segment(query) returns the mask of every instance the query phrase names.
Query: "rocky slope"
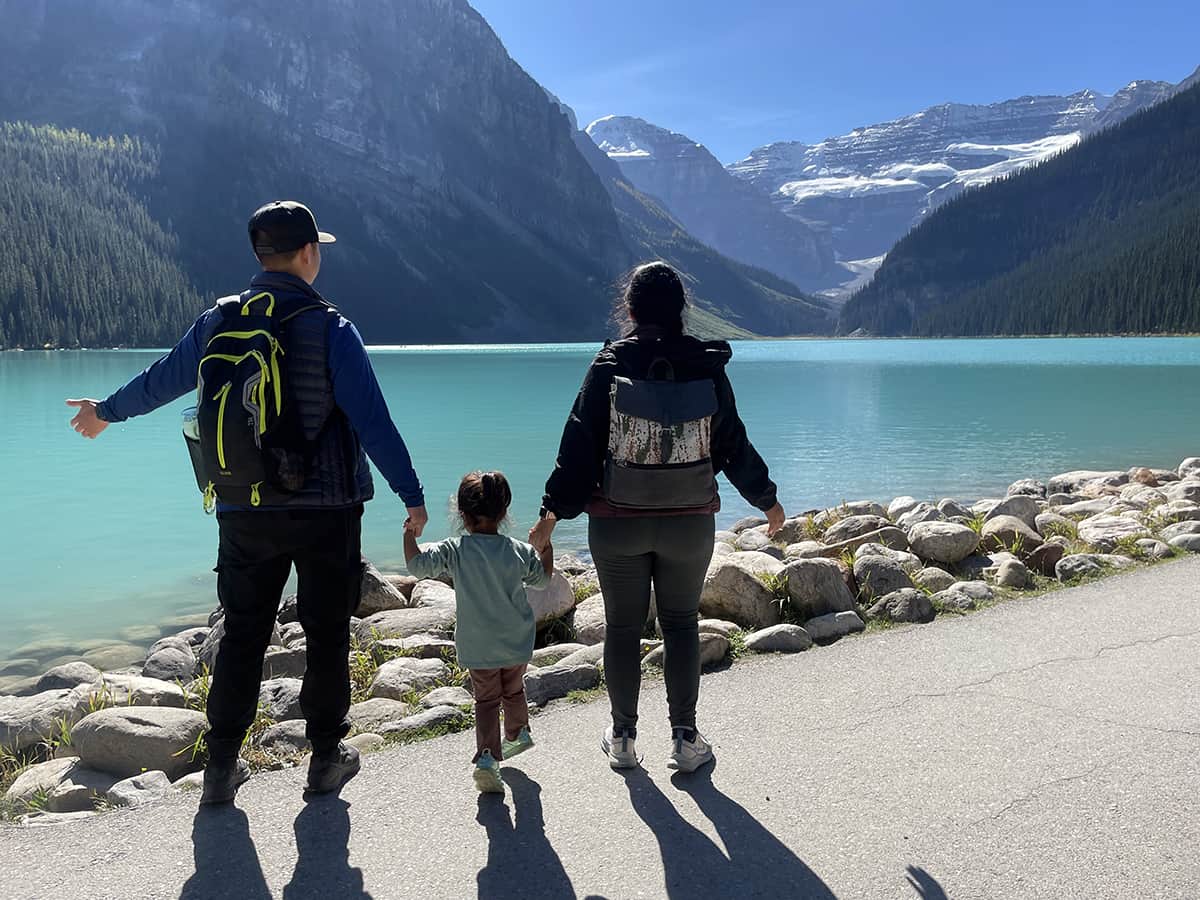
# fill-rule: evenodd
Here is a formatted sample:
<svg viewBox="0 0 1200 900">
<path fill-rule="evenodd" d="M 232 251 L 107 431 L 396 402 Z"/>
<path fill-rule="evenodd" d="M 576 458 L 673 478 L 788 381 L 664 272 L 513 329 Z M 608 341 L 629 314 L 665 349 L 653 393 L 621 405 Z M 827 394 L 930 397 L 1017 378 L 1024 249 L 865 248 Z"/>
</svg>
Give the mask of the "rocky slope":
<svg viewBox="0 0 1200 900">
<path fill-rule="evenodd" d="M 1089 90 L 1066 96 L 1024 97 L 987 105 L 942 104 L 896 120 L 862 128 L 810 145 L 797 142 L 774 143 L 753 151 L 747 158 L 729 166 L 730 173 L 771 194 L 779 208 L 799 220 L 827 225 L 840 260 L 870 260 L 885 255 L 894 243 L 929 212 L 969 187 L 981 185 L 1054 155 L 1078 142 L 1081 136 L 1114 125 L 1171 95 L 1178 88 L 1166 82 L 1136 81 L 1110 97 Z"/>
<path fill-rule="evenodd" d="M 609 116 L 593 122 L 585 129 L 594 142 L 618 165 L 623 176 L 641 192 L 656 199 L 697 238 L 732 259 L 767 270 L 804 288 L 827 284 L 835 269 L 832 247 L 826 235 L 776 209 L 767 194 L 734 178 L 702 144 L 634 117 Z"/>
<path fill-rule="evenodd" d="M 610 283 L 633 259 L 604 186 L 579 153 L 561 115 L 536 83 L 512 61 L 485 21 L 463 0 L 363 0 L 333 4 L 302 0 L 282 16 L 264 3 L 226 0 L 0 0 L 0 118 L 78 128 L 96 135 L 134 134 L 155 150 L 159 171 L 145 198 L 152 216 L 179 237 L 181 262 L 204 294 L 237 290 L 254 268 L 243 233 L 247 213 L 266 198 L 291 195 L 308 199 L 341 242 L 328 253 L 320 286 L 356 318 L 372 341 L 597 337 L 604 332 Z"/>
</svg>

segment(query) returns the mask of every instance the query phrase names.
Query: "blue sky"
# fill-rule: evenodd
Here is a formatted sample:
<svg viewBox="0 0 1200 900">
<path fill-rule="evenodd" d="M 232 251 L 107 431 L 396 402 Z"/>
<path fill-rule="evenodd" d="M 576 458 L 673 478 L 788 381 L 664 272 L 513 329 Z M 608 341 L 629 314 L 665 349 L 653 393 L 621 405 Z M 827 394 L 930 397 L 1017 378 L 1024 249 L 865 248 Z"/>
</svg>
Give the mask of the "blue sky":
<svg viewBox="0 0 1200 900">
<path fill-rule="evenodd" d="M 1027 94 L 1072 92 L 1086 87 L 1110 93 L 1133 79 L 1180 81 L 1200 65 L 1200 1 L 1122 2 L 1107 0 L 1010 0 L 1006 4 L 955 2 L 886 3 L 875 0 L 840 0 L 822 3 L 751 0 L 471 0 L 503 40 L 511 55 L 534 77 L 576 109 L 583 124 L 608 113 L 637 115 L 705 143 L 724 163 L 743 157 L 752 149 L 775 140 L 815 141 L 946 101 L 989 102 Z"/>
</svg>

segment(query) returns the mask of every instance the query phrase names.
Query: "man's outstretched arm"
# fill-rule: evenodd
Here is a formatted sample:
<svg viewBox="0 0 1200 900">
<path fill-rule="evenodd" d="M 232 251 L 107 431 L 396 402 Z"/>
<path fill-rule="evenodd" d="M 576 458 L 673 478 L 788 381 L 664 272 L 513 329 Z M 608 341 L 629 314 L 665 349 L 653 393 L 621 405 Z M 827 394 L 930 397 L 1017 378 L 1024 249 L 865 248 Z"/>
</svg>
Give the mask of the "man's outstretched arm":
<svg viewBox="0 0 1200 900">
<path fill-rule="evenodd" d="M 208 318 L 214 312 L 210 309 L 196 321 L 173 349 L 103 401 L 88 399 L 67 399 L 66 404 L 79 410 L 70 422 L 75 431 L 89 438 L 96 438 L 110 423 L 119 422 L 148 413 L 196 389 L 198 365 L 202 355 L 202 342 Z"/>
</svg>

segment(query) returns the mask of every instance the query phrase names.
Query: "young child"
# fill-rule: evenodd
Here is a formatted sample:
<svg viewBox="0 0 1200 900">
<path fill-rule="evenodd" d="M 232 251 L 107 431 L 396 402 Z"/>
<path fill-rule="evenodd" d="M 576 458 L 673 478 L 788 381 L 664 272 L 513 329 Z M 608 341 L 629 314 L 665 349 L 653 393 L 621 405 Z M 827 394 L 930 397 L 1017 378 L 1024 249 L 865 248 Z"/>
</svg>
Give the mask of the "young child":
<svg viewBox="0 0 1200 900">
<path fill-rule="evenodd" d="M 434 578 L 448 573 L 453 578 L 457 599 L 456 650 L 459 664 L 469 669 L 475 700 L 477 743 L 474 780 L 481 793 L 503 793 L 505 789 L 498 763 L 534 746 L 528 727 L 528 709 L 523 680 L 534 647 L 535 621 L 524 587 L 548 585 L 553 572 L 553 551 L 549 545 L 541 555 L 530 545 L 498 533 L 513 497 L 505 476 L 498 472 L 473 472 L 463 477 L 457 494 L 457 509 L 465 534 L 436 543 L 421 551 L 409 522 L 404 527 L 404 549 L 409 573 L 418 578 Z M 506 741 L 501 740 L 500 707 L 503 706 Z"/>
</svg>

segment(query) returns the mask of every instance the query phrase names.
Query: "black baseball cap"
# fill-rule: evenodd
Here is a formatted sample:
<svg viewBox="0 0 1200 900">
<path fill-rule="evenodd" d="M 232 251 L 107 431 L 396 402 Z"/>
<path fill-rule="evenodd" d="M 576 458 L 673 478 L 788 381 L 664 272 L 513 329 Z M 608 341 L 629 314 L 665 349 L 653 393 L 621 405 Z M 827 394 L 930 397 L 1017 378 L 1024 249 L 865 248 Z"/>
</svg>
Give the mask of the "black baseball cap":
<svg viewBox="0 0 1200 900">
<path fill-rule="evenodd" d="M 296 201 L 274 201 L 259 208 L 251 217 L 248 224 L 249 236 L 256 255 L 260 257 L 296 251 L 311 243 L 329 244 L 336 242 L 335 236 L 318 230 L 314 215 L 308 207 Z"/>
</svg>

